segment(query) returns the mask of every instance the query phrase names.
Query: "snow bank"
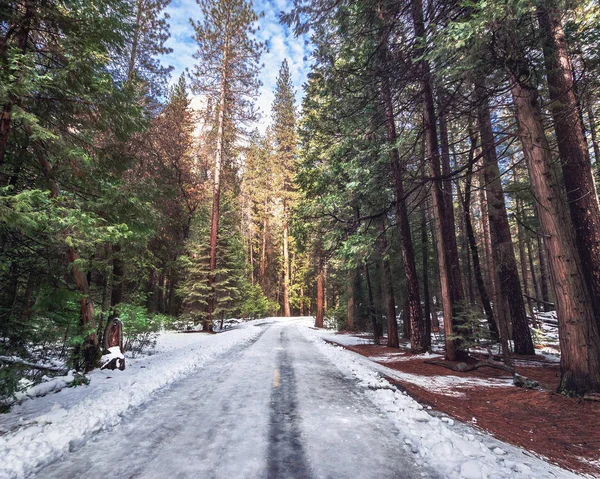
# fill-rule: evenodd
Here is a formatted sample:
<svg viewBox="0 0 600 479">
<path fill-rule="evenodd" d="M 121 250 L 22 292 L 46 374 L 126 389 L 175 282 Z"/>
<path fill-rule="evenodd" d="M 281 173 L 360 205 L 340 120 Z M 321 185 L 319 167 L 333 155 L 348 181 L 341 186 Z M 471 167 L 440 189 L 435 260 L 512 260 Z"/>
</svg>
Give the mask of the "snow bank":
<svg viewBox="0 0 600 479">
<path fill-rule="evenodd" d="M 353 346 L 358 345 L 373 344 L 373 336 L 370 334 L 361 333 L 353 334 L 345 334 L 336 332 L 336 331 L 324 329 L 315 330 L 315 334 L 322 338 L 335 343 L 340 344 L 344 346 Z"/>
<path fill-rule="evenodd" d="M 0 447 L 0 478 L 22 478 L 63 456 L 71 448 L 82 444 L 96 432 L 115 426 L 127 412 L 146 403 L 156 391 L 187 375 L 236 346 L 249 342 L 258 336 L 262 330 L 253 324 L 246 325 L 221 335 L 164 333 L 159 337 L 155 354 L 139 359 L 128 359 L 126 371 L 95 370 L 89 376 L 90 382 L 88 386 L 64 389 L 57 393 L 25 402 L 0 419 Z"/>
<path fill-rule="evenodd" d="M 298 327 L 302 334 L 325 356 L 345 374 L 357 378 L 372 402 L 389 416 L 399 431 L 404 443 L 404 449 L 413 453 L 416 463 L 420 465 L 427 465 L 438 471 L 442 477 L 449 479 L 498 479 L 513 478 L 524 479 L 551 478 L 574 479 L 583 477 L 547 463 L 525 451 L 502 442 L 477 430 L 446 417 L 437 417 L 426 412 L 421 405 L 405 393 L 399 391 L 372 369 L 376 367 L 386 368 L 342 348 L 328 344 L 321 340 L 315 332 L 305 327 Z"/>
</svg>

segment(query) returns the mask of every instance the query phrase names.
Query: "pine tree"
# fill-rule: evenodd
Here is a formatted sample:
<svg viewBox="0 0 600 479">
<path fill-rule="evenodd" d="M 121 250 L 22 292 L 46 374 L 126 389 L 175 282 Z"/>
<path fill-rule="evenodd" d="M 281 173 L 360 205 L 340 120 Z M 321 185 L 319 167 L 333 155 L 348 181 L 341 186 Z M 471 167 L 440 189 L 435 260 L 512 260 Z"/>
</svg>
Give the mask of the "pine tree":
<svg viewBox="0 0 600 479">
<path fill-rule="evenodd" d="M 198 51 L 194 57 L 200 61 L 195 65 L 192 78 L 194 90 L 205 96 L 216 107 L 216 146 L 214 154 L 213 189 L 213 202 L 211 219 L 210 254 L 208 282 L 210 289 L 205 323 L 206 329 L 210 329 L 215 311 L 217 298 L 216 284 L 217 248 L 219 229 L 219 213 L 221 189 L 221 178 L 226 142 L 235 143 L 238 124 L 254 117 L 251 101 L 257 94 L 259 83 L 257 76 L 260 66 L 260 58 L 265 46 L 252 38 L 254 31 L 253 25 L 259 18 L 250 5 L 243 0 L 201 0 L 199 3 L 203 19 L 199 21 L 191 20 L 195 33 L 195 39 L 198 44 Z"/>
<path fill-rule="evenodd" d="M 292 81 L 287 60 L 284 60 L 279 71 L 275 92 L 275 97 L 272 107 L 272 123 L 273 147 L 272 159 L 274 172 L 277 183 L 277 191 L 276 195 L 282 206 L 283 224 L 283 309 L 285 317 L 290 317 L 290 311 L 290 215 L 295 199 L 295 192 L 294 177 L 296 169 L 295 164 L 297 153 L 296 118 L 294 93 Z"/>
</svg>

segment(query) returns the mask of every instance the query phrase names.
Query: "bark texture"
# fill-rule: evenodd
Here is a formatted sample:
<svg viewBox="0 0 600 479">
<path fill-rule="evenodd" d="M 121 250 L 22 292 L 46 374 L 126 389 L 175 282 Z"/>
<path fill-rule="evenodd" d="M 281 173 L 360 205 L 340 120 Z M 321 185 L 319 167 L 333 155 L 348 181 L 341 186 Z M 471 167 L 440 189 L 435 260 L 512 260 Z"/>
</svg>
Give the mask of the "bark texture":
<svg viewBox="0 0 600 479">
<path fill-rule="evenodd" d="M 600 337 L 589 294 L 578 255 L 567 205 L 563 197 L 562 187 L 552 166 L 551 150 L 545 135 L 537 90 L 526 81 L 530 78 L 529 70 L 519 62 L 508 64 L 508 72 L 511 76 L 511 89 L 520 136 L 534 194 L 537 200 L 536 209 L 544 235 L 559 321 L 559 338 L 561 350 L 561 376 L 560 391 L 569 394 L 584 394 L 588 392 L 600 392 Z"/>
</svg>

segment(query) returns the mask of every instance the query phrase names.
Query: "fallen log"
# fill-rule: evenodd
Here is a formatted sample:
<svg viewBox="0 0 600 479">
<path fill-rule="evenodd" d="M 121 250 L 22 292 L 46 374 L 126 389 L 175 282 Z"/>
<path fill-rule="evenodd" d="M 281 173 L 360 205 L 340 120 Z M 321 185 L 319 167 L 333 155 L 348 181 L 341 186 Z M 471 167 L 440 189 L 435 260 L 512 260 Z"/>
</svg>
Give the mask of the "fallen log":
<svg viewBox="0 0 600 479">
<path fill-rule="evenodd" d="M 483 367 L 488 367 L 503 370 L 509 372 L 514 375 L 516 372 L 513 368 L 502 363 L 497 362 L 488 360 L 480 361 L 470 364 L 463 362 L 455 364 L 449 363 L 445 361 L 441 360 L 425 360 L 424 363 L 436 365 L 444 367 L 457 372 L 468 372 L 479 369 Z"/>
</svg>

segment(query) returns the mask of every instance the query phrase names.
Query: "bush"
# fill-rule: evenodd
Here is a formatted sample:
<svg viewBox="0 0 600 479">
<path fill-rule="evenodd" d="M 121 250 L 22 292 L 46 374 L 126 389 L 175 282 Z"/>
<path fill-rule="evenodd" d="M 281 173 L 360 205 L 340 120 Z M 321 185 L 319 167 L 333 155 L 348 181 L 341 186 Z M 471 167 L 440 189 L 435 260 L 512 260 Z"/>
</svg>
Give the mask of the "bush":
<svg viewBox="0 0 600 479">
<path fill-rule="evenodd" d="M 481 316 L 481 312 L 470 305 L 466 303 L 462 303 L 459 308 L 459 320 L 455 324 L 456 331 L 448 336 L 451 339 L 459 339 L 461 342 L 461 350 L 467 351 L 474 348 L 488 348 L 492 342 L 492 337 L 487 322 Z"/>
<path fill-rule="evenodd" d="M 126 303 L 122 303 L 116 307 L 123 325 L 124 349 L 131 352 L 133 358 L 147 349 L 155 346 L 159 330 L 171 327 L 175 319 L 165 314 L 151 314 L 147 312 L 146 308 Z"/>
</svg>

